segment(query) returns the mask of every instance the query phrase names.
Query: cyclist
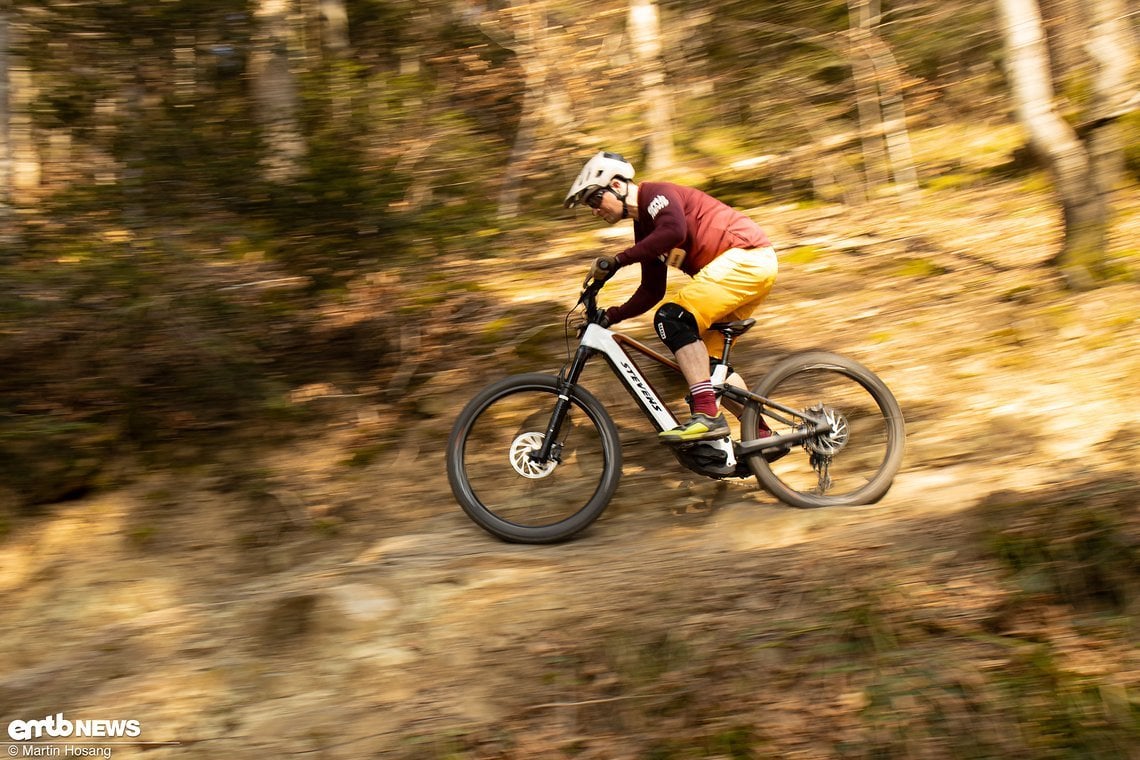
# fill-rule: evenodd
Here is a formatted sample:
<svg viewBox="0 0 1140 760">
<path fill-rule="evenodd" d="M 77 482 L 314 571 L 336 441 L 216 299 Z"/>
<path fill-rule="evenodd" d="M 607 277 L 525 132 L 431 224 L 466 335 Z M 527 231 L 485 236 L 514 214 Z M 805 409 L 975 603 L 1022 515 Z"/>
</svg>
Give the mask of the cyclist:
<svg viewBox="0 0 1140 760">
<path fill-rule="evenodd" d="M 776 254 L 763 230 L 749 218 L 700 190 L 667 182 L 633 183 L 634 169 L 622 156 L 602 150 L 587 161 L 565 198 L 564 207 L 572 208 L 582 203 L 610 225 L 627 218 L 633 218 L 635 244 L 616 255 L 596 258 L 589 276 L 604 281 L 620 267 L 641 264 L 641 284 L 625 304 L 605 310 L 606 325 L 643 314 L 665 297 L 668 266 L 676 267 L 692 277 L 669 302 L 661 304 L 654 315 L 654 330 L 675 356 L 690 387 L 691 419 L 675 428 L 658 434 L 663 443 L 709 440 L 730 435 L 726 419 L 719 410 L 710 379 L 709 351 L 705 341 L 717 337 L 707 331 L 714 322 L 747 318 L 771 291 L 777 272 Z"/>
</svg>

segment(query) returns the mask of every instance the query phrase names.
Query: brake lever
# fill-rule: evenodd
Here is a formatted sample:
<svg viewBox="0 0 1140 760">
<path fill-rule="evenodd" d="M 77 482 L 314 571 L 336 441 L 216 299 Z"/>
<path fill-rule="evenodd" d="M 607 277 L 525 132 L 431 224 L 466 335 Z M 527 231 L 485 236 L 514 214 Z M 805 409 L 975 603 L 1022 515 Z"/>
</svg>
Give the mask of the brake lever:
<svg viewBox="0 0 1140 760">
<path fill-rule="evenodd" d="M 583 289 L 576 304 L 576 305 L 584 305 L 588 297 L 595 296 L 600 290 L 602 286 L 602 282 L 595 281 L 587 287 L 586 282 L 590 282 L 590 278 L 588 276 L 583 285 Z"/>
</svg>

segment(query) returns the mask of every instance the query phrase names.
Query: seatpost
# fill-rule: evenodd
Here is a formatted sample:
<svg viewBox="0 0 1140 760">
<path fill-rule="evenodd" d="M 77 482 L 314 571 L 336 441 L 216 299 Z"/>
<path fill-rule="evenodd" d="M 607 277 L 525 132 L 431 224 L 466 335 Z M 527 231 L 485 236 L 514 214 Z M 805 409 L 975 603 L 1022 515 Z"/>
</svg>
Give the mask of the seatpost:
<svg viewBox="0 0 1140 760">
<path fill-rule="evenodd" d="M 725 341 L 722 356 L 717 365 L 717 371 L 714 371 L 714 375 L 713 380 L 714 384 L 722 384 L 726 381 L 728 373 L 728 363 L 731 346 L 733 342 L 733 338 L 729 332 L 725 331 L 723 333 Z M 721 366 L 725 367 L 723 372 L 718 372 Z M 716 377 L 717 374 L 723 375 L 720 378 Z"/>
<path fill-rule="evenodd" d="M 724 335 L 725 339 L 722 357 L 722 362 L 727 365 L 729 361 L 729 353 L 734 340 L 730 332 L 725 332 Z"/>
</svg>

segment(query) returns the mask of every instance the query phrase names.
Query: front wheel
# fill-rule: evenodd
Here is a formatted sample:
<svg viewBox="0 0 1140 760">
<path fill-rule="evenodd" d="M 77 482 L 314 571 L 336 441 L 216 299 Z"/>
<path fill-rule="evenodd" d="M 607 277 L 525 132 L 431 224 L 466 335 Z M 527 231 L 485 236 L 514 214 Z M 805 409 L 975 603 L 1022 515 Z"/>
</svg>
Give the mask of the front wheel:
<svg viewBox="0 0 1140 760">
<path fill-rule="evenodd" d="M 574 386 L 567 395 L 570 404 L 551 449 L 553 455 L 544 462 L 534 457 L 543 446 L 545 434 L 560 394 L 558 377 L 535 373 L 510 377 L 489 386 L 476 395 L 461 412 L 450 435 L 447 450 L 447 472 L 453 494 L 468 516 L 485 530 L 504 540 L 523 543 L 551 543 L 566 540 L 591 524 L 605 509 L 618 485 L 621 472 L 621 451 L 616 427 L 598 400 L 584 389 Z"/>
<path fill-rule="evenodd" d="M 826 352 L 810 352 L 789 357 L 774 367 L 752 391 L 797 413 L 793 415 L 770 406 L 764 410 L 763 421 L 777 434 L 808 430 L 808 418 L 827 421 L 832 430 L 810 437 L 771 464 L 761 455 L 750 456 L 747 463 L 763 487 L 779 500 L 796 507 L 850 506 L 873 503 L 884 497 L 901 465 L 905 443 L 905 426 L 900 406 L 886 385 L 864 365 L 842 356 Z M 763 428 L 758 405 L 749 403 L 741 419 L 741 440 L 756 440 Z"/>
</svg>

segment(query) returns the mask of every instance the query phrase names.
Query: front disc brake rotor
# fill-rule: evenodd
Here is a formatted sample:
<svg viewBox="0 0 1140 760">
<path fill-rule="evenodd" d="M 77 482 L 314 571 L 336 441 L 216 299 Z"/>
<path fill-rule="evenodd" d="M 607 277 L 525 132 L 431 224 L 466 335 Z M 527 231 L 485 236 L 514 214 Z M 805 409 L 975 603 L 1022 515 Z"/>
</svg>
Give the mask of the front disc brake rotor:
<svg viewBox="0 0 1140 760">
<path fill-rule="evenodd" d="M 546 477 L 552 473 L 559 462 L 552 458 L 544 462 L 540 462 L 532 458 L 531 454 L 541 449 L 544 439 L 544 435 L 537 432 L 528 432 L 517 437 L 511 446 L 509 455 L 512 466 L 518 474 L 530 479 L 540 479 Z"/>
</svg>

